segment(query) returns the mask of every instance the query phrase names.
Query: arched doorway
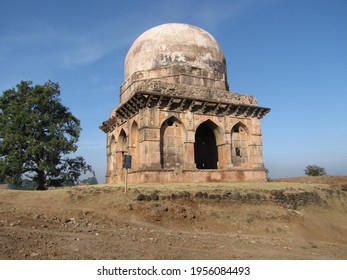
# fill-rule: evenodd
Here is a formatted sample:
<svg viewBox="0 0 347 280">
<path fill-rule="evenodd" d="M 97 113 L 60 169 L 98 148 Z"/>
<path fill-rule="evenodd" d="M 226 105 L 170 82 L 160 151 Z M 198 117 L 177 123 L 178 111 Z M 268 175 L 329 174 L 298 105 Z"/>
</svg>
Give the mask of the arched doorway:
<svg viewBox="0 0 347 280">
<path fill-rule="evenodd" d="M 184 158 L 183 160 L 184 150 L 184 135 L 185 135 L 183 126 L 181 122 L 174 117 L 172 117 L 163 122 L 160 131 L 160 159 L 162 168 L 180 168 L 183 164 Z"/>
<path fill-rule="evenodd" d="M 213 123 L 210 120 L 201 124 L 197 129 L 195 135 L 194 154 L 196 167 L 199 169 L 218 169 L 218 151 L 216 142 L 216 138 L 214 132 L 217 126 Z"/>
</svg>

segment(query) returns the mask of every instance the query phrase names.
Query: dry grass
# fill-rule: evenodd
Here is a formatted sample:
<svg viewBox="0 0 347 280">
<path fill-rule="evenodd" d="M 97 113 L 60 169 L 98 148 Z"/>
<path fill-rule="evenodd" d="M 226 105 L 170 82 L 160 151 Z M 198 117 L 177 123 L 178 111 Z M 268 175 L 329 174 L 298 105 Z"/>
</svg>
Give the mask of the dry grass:
<svg viewBox="0 0 347 280">
<path fill-rule="evenodd" d="M 281 178 L 273 179 L 274 182 L 292 182 L 301 183 L 316 184 L 320 184 L 339 185 L 337 186 L 343 185 L 347 185 L 347 176 L 300 176 L 302 177 L 297 177 Z"/>
<path fill-rule="evenodd" d="M 212 193 L 222 193 L 226 191 L 252 192 L 250 191 L 259 192 L 274 190 L 299 191 L 312 191 L 321 188 L 329 187 L 329 184 L 306 183 L 296 182 L 298 183 L 288 182 L 220 182 L 210 182 L 206 183 L 133 183 L 128 185 L 128 189 L 130 192 L 137 189 L 144 193 L 149 193 L 156 190 L 163 194 L 168 194 L 174 192 L 188 191 L 193 193 L 198 191 Z M 105 184 L 97 186 L 100 187 L 125 188 L 125 184 Z"/>
</svg>

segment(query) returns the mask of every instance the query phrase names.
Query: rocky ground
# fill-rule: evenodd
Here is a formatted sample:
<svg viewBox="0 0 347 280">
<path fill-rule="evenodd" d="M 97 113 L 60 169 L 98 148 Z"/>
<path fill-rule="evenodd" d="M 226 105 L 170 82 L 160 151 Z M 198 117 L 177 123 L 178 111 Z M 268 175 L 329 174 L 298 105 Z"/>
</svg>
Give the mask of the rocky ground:
<svg viewBox="0 0 347 280">
<path fill-rule="evenodd" d="M 260 185 L 251 185 L 234 184 L 185 186 L 160 188 L 151 186 L 132 186 L 126 195 L 120 186 L 84 186 L 44 191 L 26 191 L 0 190 L 0 259 L 347 259 L 347 184 L 300 184 L 292 182 L 283 183 L 274 182 Z"/>
</svg>

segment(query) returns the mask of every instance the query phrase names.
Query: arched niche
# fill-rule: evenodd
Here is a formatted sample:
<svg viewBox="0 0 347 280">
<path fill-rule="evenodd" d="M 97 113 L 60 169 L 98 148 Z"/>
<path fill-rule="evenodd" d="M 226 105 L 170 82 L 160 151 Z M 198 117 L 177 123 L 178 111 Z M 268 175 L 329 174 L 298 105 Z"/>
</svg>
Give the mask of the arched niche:
<svg viewBox="0 0 347 280">
<path fill-rule="evenodd" d="M 117 145 L 117 152 L 121 152 L 125 153 L 127 150 L 127 136 L 124 130 L 122 129 L 119 135 Z"/>
<path fill-rule="evenodd" d="M 240 122 L 236 124 L 235 124 L 231 130 L 231 160 L 234 166 L 243 166 L 248 164 L 248 156 L 249 158 L 248 151 L 248 130 L 246 126 Z"/>
<path fill-rule="evenodd" d="M 162 123 L 160 130 L 160 160 L 161 166 L 163 169 L 182 168 L 184 161 L 184 151 L 185 133 L 185 129 L 181 121 L 174 117 L 170 117 Z"/>
</svg>

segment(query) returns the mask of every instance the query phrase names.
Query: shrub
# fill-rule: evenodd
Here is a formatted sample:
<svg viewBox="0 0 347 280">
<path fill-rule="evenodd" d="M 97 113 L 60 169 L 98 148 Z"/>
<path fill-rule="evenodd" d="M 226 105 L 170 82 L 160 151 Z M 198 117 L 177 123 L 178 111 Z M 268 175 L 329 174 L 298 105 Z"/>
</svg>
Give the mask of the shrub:
<svg viewBox="0 0 347 280">
<path fill-rule="evenodd" d="M 316 165 L 308 165 L 307 167 L 306 165 L 305 171 L 304 169 L 305 175 L 310 176 L 326 176 L 327 174 L 324 168 Z"/>
</svg>

